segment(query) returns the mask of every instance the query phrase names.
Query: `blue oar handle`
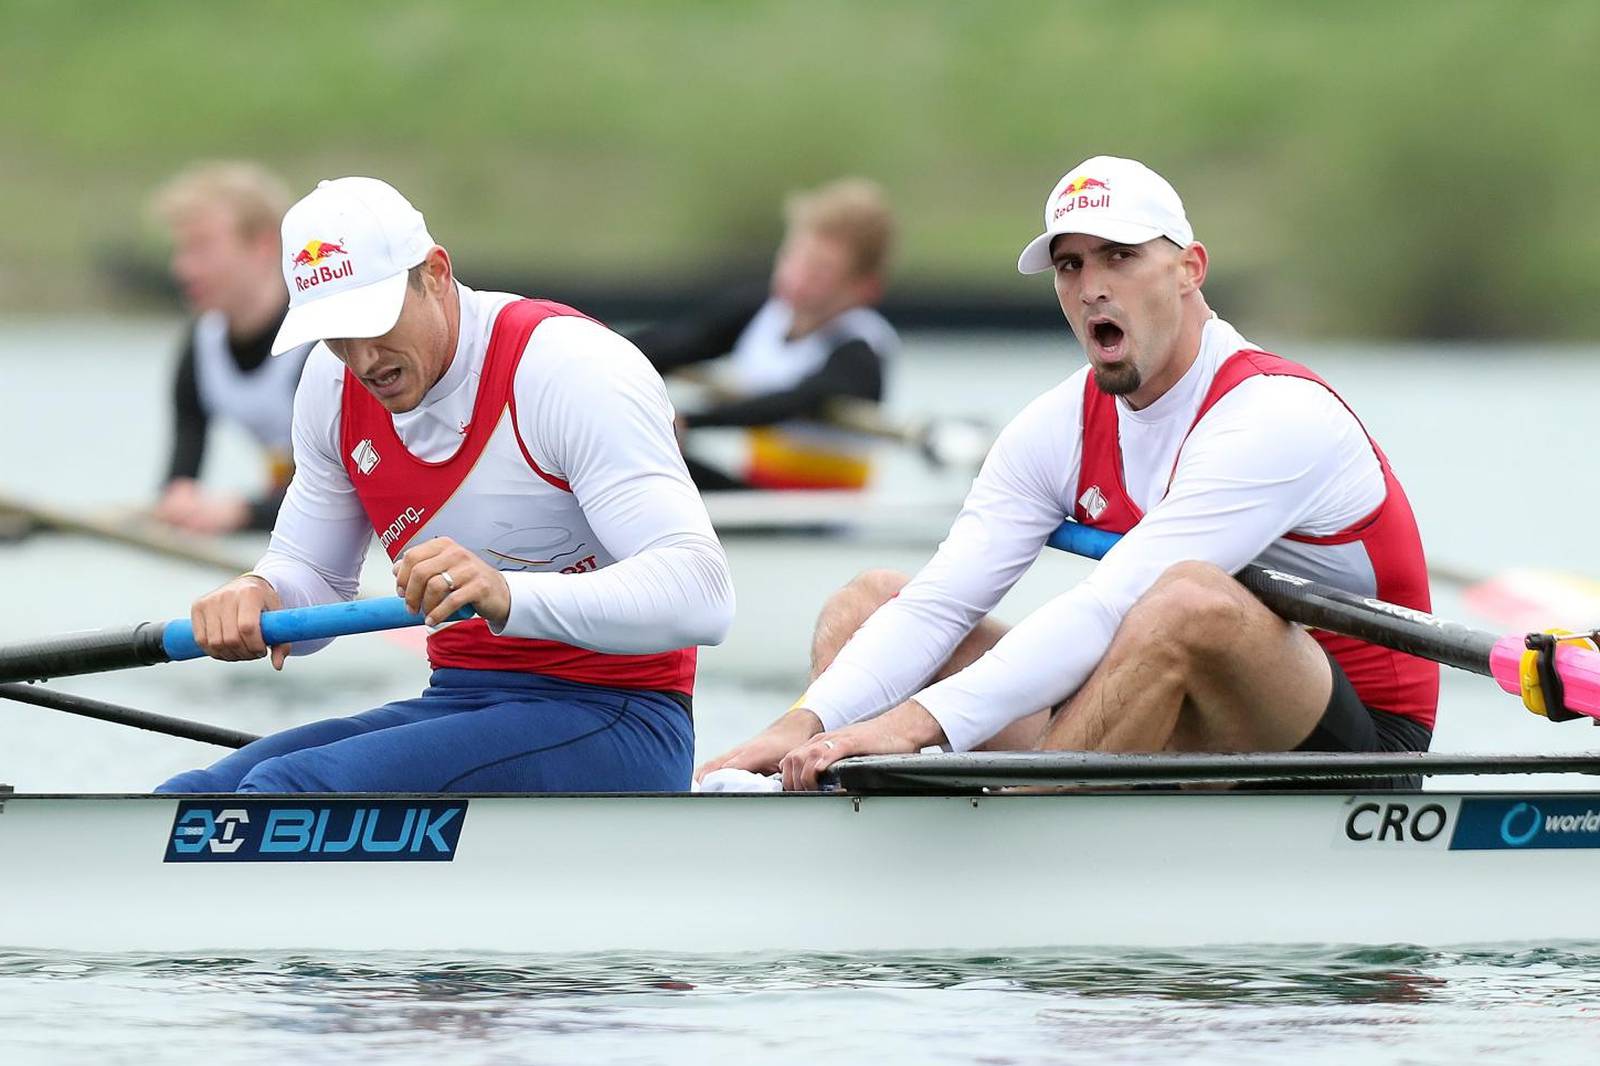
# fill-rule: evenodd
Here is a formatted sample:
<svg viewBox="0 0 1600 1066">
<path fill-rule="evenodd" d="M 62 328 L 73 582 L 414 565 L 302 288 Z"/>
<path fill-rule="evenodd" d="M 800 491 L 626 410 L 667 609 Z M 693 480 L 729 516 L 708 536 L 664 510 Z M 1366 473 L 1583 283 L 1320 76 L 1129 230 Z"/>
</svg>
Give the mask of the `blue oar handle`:
<svg viewBox="0 0 1600 1066">
<path fill-rule="evenodd" d="M 424 620 L 422 615 L 409 611 L 399 596 L 386 597 L 265 612 L 261 617 L 263 638 L 267 646 L 422 625 Z M 162 645 L 169 660 L 176 661 L 199 658 L 205 655 L 196 642 L 191 621 L 184 619 L 166 622 L 162 634 Z M 472 617 L 471 608 L 463 608 L 452 615 L 450 620 L 460 620 Z"/>
<path fill-rule="evenodd" d="M 1074 521 L 1066 521 L 1046 539 L 1049 546 L 1078 556 L 1099 560 L 1122 538 L 1120 534 L 1079 524 Z"/>
</svg>

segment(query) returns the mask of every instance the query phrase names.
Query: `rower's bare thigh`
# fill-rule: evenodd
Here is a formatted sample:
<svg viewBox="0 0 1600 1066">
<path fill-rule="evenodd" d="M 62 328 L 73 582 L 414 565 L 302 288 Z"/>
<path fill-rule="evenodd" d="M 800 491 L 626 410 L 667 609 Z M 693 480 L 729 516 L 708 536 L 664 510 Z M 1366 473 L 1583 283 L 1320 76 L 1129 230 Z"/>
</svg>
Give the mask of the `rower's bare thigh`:
<svg viewBox="0 0 1600 1066">
<path fill-rule="evenodd" d="M 1332 672 L 1323 649 L 1305 630 L 1276 616 L 1226 573 L 1208 564 L 1184 563 L 1169 570 L 1147 596 L 1131 609 L 1106 656 L 1109 661 L 1123 649 L 1130 657 L 1184 670 L 1185 701 L 1173 731 L 1170 747 L 1180 750 L 1284 750 L 1294 748 L 1308 736 L 1326 709 L 1332 690 Z"/>
</svg>

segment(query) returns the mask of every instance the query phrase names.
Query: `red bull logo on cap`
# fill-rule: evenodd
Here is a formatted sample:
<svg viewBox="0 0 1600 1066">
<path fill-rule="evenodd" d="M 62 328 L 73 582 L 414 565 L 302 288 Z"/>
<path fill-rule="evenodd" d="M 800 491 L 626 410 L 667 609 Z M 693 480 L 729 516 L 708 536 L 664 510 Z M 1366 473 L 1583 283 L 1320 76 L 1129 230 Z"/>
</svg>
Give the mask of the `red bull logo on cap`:
<svg viewBox="0 0 1600 1066">
<path fill-rule="evenodd" d="M 1108 183 L 1092 177 L 1082 176 L 1069 183 L 1063 191 L 1063 195 L 1080 193 L 1090 189 L 1110 190 Z"/>
<path fill-rule="evenodd" d="M 1101 179 L 1085 176 L 1080 176 L 1064 186 L 1057 199 L 1052 216 L 1052 221 L 1059 219 L 1074 210 L 1090 208 L 1101 208 L 1110 206 L 1110 185 Z M 1097 196 L 1093 190 L 1100 190 Z"/>
<path fill-rule="evenodd" d="M 348 253 L 341 243 L 312 239 L 302 249 L 293 256 L 291 261 L 294 266 L 306 266 L 315 265 L 325 258 L 335 255 L 347 255 Z"/>
<path fill-rule="evenodd" d="M 348 257 L 348 253 L 342 243 L 313 239 L 291 257 L 291 265 L 297 272 L 294 279 L 297 291 L 302 292 L 321 284 L 353 276 L 353 262 L 347 261 L 337 266 L 318 265 L 324 260 L 334 256 Z M 310 273 L 298 274 L 299 268 L 311 267 Z"/>
</svg>

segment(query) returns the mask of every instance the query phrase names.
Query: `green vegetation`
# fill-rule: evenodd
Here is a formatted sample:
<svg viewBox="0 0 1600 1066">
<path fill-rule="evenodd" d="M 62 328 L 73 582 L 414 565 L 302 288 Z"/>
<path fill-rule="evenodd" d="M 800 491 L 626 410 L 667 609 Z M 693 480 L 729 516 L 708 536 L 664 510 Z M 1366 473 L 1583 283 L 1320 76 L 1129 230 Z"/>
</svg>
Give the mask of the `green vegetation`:
<svg viewBox="0 0 1600 1066">
<path fill-rule="evenodd" d="M 115 298 L 94 266 L 109 248 L 161 249 L 141 218 L 145 196 L 159 180 L 193 158 L 259 157 L 303 188 L 319 177 L 364 172 L 387 177 L 413 197 L 471 278 L 473 263 L 549 277 L 649 283 L 769 256 L 784 192 L 850 171 L 871 175 L 890 188 L 904 220 L 899 284 L 952 283 L 980 292 L 1048 294 L 1048 282 L 1013 275 L 1014 254 L 1036 228 L 1043 196 L 1066 167 L 1095 152 L 1137 155 L 1175 181 L 1212 256 L 1214 300 L 1243 324 L 1306 334 L 1593 336 L 1600 330 L 1600 154 L 1595 135 L 1600 8 L 1590 0 L 1358 2 L 922 2 L 666 3 L 81 3 L 10 0 L 0 7 L 0 307 L 78 309 Z"/>
</svg>

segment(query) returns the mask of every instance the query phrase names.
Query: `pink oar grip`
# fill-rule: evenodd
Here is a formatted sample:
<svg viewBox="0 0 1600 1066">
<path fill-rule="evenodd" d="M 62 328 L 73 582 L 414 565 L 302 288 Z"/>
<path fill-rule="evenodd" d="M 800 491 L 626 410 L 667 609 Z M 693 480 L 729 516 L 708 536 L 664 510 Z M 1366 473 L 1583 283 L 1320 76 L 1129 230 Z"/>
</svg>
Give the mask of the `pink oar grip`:
<svg viewBox="0 0 1600 1066">
<path fill-rule="evenodd" d="M 1578 646 L 1562 644 L 1556 648 L 1556 665 L 1563 684 L 1566 705 L 1571 710 L 1600 719 L 1600 654 Z M 1508 693 L 1521 696 L 1521 659 L 1527 649 L 1521 636 L 1509 635 L 1497 640 L 1490 654 L 1491 671 L 1496 682 Z"/>
</svg>

